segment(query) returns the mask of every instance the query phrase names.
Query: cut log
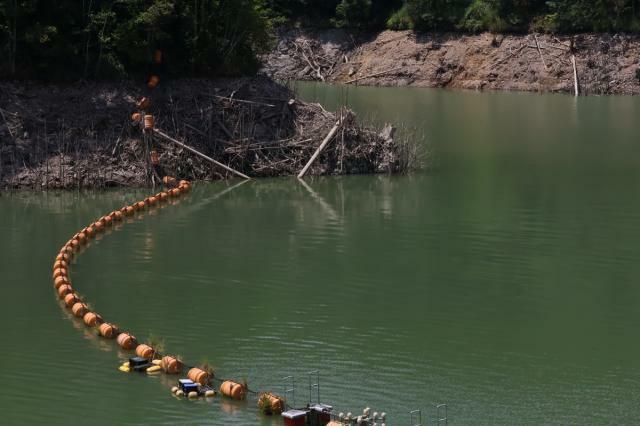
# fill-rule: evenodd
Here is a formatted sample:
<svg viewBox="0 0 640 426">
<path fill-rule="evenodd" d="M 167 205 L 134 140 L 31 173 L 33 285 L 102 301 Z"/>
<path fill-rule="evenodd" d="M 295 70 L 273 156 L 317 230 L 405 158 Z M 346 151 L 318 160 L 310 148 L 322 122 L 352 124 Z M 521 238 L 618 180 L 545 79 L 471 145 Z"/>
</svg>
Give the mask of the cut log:
<svg viewBox="0 0 640 426">
<path fill-rule="evenodd" d="M 348 84 L 356 82 L 363 79 L 374 77 L 382 75 L 402 69 L 404 67 L 398 67 L 391 69 L 380 72 L 375 73 L 352 79 L 345 82 L 344 84 Z"/>
<path fill-rule="evenodd" d="M 181 142 L 154 128 L 153 130 L 155 134 L 166 140 L 186 149 L 191 152 L 207 160 L 220 167 L 245 179 L 250 179 L 250 177 L 219 162 L 208 156 L 185 144 Z"/>
<path fill-rule="evenodd" d="M 575 97 L 579 96 L 579 88 L 577 71 L 576 64 L 575 55 L 571 54 L 571 60 L 573 68 L 574 80 L 574 87 Z"/>
<path fill-rule="evenodd" d="M 297 177 L 300 178 L 304 177 L 304 176 L 308 170 L 336 133 L 342 123 L 342 120 L 338 120 L 317 149 L 301 171 L 300 172 Z"/>
</svg>

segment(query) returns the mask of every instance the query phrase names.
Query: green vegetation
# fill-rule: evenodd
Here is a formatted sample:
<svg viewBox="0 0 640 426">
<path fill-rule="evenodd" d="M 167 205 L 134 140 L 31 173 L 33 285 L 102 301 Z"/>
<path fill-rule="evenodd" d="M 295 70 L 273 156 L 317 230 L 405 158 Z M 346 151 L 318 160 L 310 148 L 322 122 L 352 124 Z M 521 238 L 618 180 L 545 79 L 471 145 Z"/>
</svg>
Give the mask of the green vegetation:
<svg viewBox="0 0 640 426">
<path fill-rule="evenodd" d="M 640 0 L 56 0 L 0 0 L 0 76 L 45 79 L 85 79 L 145 76 L 149 73 L 150 59 L 155 49 L 161 49 L 165 59 L 160 71 L 174 75 L 193 76 L 230 75 L 254 72 L 258 65 L 256 55 L 269 48 L 273 28 L 282 25 L 293 25 L 305 27 L 344 27 L 356 30 L 413 29 L 424 31 L 516 32 L 537 31 L 567 33 L 590 31 L 640 31 Z"/>
</svg>

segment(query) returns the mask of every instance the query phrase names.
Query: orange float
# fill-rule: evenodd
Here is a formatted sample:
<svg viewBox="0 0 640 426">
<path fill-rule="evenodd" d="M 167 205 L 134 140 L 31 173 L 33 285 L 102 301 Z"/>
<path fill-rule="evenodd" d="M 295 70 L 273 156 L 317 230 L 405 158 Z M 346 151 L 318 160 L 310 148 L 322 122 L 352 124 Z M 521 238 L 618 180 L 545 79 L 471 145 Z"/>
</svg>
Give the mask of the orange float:
<svg viewBox="0 0 640 426">
<path fill-rule="evenodd" d="M 137 356 L 145 358 L 151 358 L 155 355 L 155 350 L 150 346 L 145 344 L 141 344 L 137 346 L 135 351 Z"/>
<path fill-rule="evenodd" d="M 202 385 L 206 385 L 210 380 L 210 374 L 206 371 L 202 369 L 198 368 L 192 368 L 187 372 L 187 377 L 194 382 Z"/>
<path fill-rule="evenodd" d="M 124 349 L 129 350 L 133 349 L 137 345 L 137 341 L 135 337 L 129 333 L 124 332 L 119 334 L 116 340 L 117 340 L 118 345 Z"/>
<path fill-rule="evenodd" d="M 110 339 L 115 337 L 117 333 L 117 328 L 113 325 L 109 323 L 102 323 L 99 328 L 99 332 L 102 337 L 108 338 Z"/>
<path fill-rule="evenodd" d="M 66 253 L 67 252 L 63 253 L 61 251 L 56 257 L 56 261 L 63 260 L 66 262 L 69 262 L 70 258 Z"/>
<path fill-rule="evenodd" d="M 268 393 L 260 393 L 258 400 L 258 408 L 262 410 L 268 409 L 269 413 L 277 415 L 281 414 L 285 408 L 285 402 L 283 398 L 277 396 L 267 392 Z"/>
<path fill-rule="evenodd" d="M 130 216 L 132 216 L 135 212 L 133 207 L 131 206 L 127 206 L 125 209 L 125 215 Z"/>
<path fill-rule="evenodd" d="M 88 310 L 86 305 L 82 302 L 76 302 L 72 307 L 72 312 L 76 317 L 81 318 L 86 314 Z"/>
<path fill-rule="evenodd" d="M 144 116 L 144 128 L 148 130 L 154 128 L 154 125 L 155 123 L 153 115 L 148 114 Z"/>
<path fill-rule="evenodd" d="M 59 277 L 61 276 L 66 277 L 68 276 L 67 269 L 65 268 L 58 268 L 54 270 L 52 277 L 54 280 Z"/>
<path fill-rule="evenodd" d="M 53 269 L 54 273 L 56 269 L 62 269 L 66 270 L 67 268 L 67 262 L 63 260 L 56 260 L 53 267 Z"/>
<path fill-rule="evenodd" d="M 75 293 L 68 293 L 64 298 L 65 306 L 66 304 L 67 308 L 71 308 L 75 303 L 79 301 Z"/>
<path fill-rule="evenodd" d="M 68 293 L 72 293 L 73 292 L 73 288 L 68 284 L 62 284 L 57 290 L 60 299 L 63 299 Z"/>
<path fill-rule="evenodd" d="M 96 232 L 101 232 L 104 230 L 105 226 L 103 223 L 104 222 L 96 221 L 93 225 L 94 229 L 95 227 Z"/>
<path fill-rule="evenodd" d="M 108 215 L 103 217 L 102 216 L 101 221 L 107 226 L 108 226 L 112 225 L 113 219 L 109 216 Z"/>
<path fill-rule="evenodd" d="M 162 60 L 162 52 L 159 50 L 155 50 L 153 57 L 153 62 L 156 64 L 161 64 Z"/>
<path fill-rule="evenodd" d="M 169 192 L 171 196 L 175 197 L 179 196 L 181 191 L 180 190 L 179 188 L 173 188 L 175 189 L 171 189 Z"/>
<path fill-rule="evenodd" d="M 61 286 L 66 284 L 70 284 L 68 278 L 65 276 L 60 276 L 54 279 L 54 287 L 55 287 L 57 291 Z"/>
<path fill-rule="evenodd" d="M 148 202 L 150 205 L 156 205 L 158 203 L 158 199 L 154 196 L 150 196 L 152 197 L 149 197 Z"/>
<path fill-rule="evenodd" d="M 134 122 L 136 123 L 141 121 L 142 115 L 140 113 L 136 112 L 132 114 L 131 118 L 132 122 Z"/>
<path fill-rule="evenodd" d="M 84 231 L 88 238 L 92 238 L 95 234 L 95 231 L 93 227 L 91 226 L 87 226 L 89 227 L 85 228 L 85 231 Z"/>
<path fill-rule="evenodd" d="M 162 180 L 164 185 L 167 187 L 171 187 L 175 186 L 176 182 L 176 180 L 174 177 L 170 176 L 164 176 Z"/>
<path fill-rule="evenodd" d="M 77 238 L 79 242 L 81 245 L 86 244 L 87 240 L 87 237 L 85 233 L 84 232 L 80 232 L 77 236 Z"/>
<path fill-rule="evenodd" d="M 143 201 L 141 201 L 137 203 L 138 209 L 139 210 L 143 210 L 145 207 L 145 202 Z"/>
<path fill-rule="evenodd" d="M 102 317 L 96 313 L 94 312 L 88 312 L 84 314 L 83 320 L 84 322 L 87 326 L 92 327 L 96 326 L 97 324 L 102 323 Z"/>
<path fill-rule="evenodd" d="M 157 86 L 160 80 L 158 76 L 154 75 L 151 75 L 147 84 L 148 88 L 153 89 L 155 89 Z"/>
<path fill-rule="evenodd" d="M 224 395 L 233 399 L 238 400 L 244 400 L 246 395 L 246 390 L 244 386 L 238 383 L 233 381 L 227 380 L 222 383 L 220 387 L 220 392 Z"/>
<path fill-rule="evenodd" d="M 164 371 L 169 374 L 176 374 L 181 372 L 183 365 L 181 361 L 175 357 L 171 356 L 166 356 L 162 358 L 161 366 Z"/>
</svg>

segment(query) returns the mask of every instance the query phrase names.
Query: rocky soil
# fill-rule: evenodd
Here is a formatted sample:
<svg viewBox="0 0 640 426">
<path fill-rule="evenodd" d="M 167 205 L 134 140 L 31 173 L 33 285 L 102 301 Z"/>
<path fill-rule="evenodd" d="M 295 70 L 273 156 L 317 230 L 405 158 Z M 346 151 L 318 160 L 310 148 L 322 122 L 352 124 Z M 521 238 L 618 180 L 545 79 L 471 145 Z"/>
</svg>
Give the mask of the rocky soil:
<svg viewBox="0 0 640 426">
<path fill-rule="evenodd" d="M 575 55 L 580 94 L 640 94 L 640 36 L 621 34 L 584 34 L 571 37 L 536 34 L 522 35 L 494 35 L 487 33 L 476 35 L 415 33 L 411 31 L 385 31 L 378 34 L 353 35 L 341 30 L 314 32 L 293 30 L 281 32 L 275 49 L 263 58 L 263 73 L 279 79 L 321 80 L 334 83 L 389 86 L 443 87 L 479 90 L 509 90 L 551 92 L 574 92 L 574 76 L 571 55 Z"/>
</svg>

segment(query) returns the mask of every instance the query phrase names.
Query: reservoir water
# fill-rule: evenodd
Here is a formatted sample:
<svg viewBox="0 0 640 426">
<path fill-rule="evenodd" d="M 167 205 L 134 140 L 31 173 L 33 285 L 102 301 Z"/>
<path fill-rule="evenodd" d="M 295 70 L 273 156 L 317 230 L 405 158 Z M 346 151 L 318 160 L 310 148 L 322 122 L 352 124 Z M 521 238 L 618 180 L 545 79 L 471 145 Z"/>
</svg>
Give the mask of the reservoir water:
<svg viewBox="0 0 640 426">
<path fill-rule="evenodd" d="M 196 185 L 191 195 L 175 206 L 166 207 L 95 242 L 73 265 L 73 283 L 101 314 L 144 340 L 151 334 L 163 338 L 167 350 L 195 363 L 208 359 L 220 376 L 247 380 L 251 387 L 282 393 L 284 376 L 295 375 L 297 405 L 309 399 L 307 372 L 320 369 L 321 399 L 343 412 L 359 413 L 365 406 L 388 413 L 389 425 L 409 425 L 409 410 L 423 409 L 423 423 L 435 424 L 434 404 L 447 402 L 450 425 L 635 424 L 640 413 L 640 98 L 457 92 L 421 89 L 351 87 L 299 84 L 299 95 L 331 109 L 345 101 L 365 120 L 401 122 L 424 137 L 432 169 L 403 176 L 361 176 L 310 178 L 304 186 L 292 178 L 253 181 L 234 187 L 237 181 Z M 116 190 L 104 192 L 0 193 L 0 318 L 4 337 L 0 357 L 0 409 L 3 424 L 281 424 L 281 419 L 261 417 L 253 403 L 235 403 L 218 398 L 193 402 L 173 399 L 168 389 L 175 379 L 120 373 L 116 367 L 128 355 L 93 334 L 61 308 L 51 285 L 51 266 L 58 248 L 77 230 L 104 213 L 145 196 L 146 190 Z"/>
</svg>

